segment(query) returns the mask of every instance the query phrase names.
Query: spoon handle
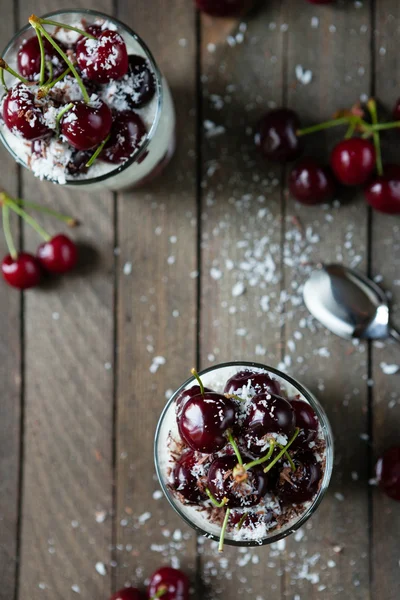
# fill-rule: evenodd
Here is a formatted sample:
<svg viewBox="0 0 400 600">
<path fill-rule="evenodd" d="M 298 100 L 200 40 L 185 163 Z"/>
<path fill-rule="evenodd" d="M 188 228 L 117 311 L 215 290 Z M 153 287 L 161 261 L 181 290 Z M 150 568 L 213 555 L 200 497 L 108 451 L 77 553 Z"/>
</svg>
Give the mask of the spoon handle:
<svg viewBox="0 0 400 600">
<path fill-rule="evenodd" d="M 393 327 L 391 327 L 389 333 L 390 337 L 397 342 L 400 343 L 400 332 L 398 331 Z"/>
</svg>

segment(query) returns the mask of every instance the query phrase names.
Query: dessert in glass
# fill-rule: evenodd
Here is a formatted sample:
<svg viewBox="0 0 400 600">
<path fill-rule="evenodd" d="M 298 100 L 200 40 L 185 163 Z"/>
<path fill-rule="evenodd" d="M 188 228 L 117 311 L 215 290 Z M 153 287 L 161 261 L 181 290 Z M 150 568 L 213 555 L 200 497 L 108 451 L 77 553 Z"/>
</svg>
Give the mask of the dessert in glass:
<svg viewBox="0 0 400 600">
<path fill-rule="evenodd" d="M 91 10 L 65 10 L 52 13 L 40 18 L 32 15 L 27 26 L 15 35 L 2 54 L 0 70 L 5 88 L 0 114 L 0 136 L 5 146 L 18 162 L 29 169 L 39 178 L 89 191 L 107 188 L 113 190 L 138 187 L 159 174 L 169 161 L 175 149 L 175 112 L 168 84 L 160 72 L 150 51 L 140 37 L 124 24 L 113 18 Z"/>
<path fill-rule="evenodd" d="M 172 506 L 187 523 L 200 533 L 219 542 L 221 552 L 224 543 L 239 546 L 256 546 L 275 542 L 301 527 L 318 507 L 329 485 L 333 463 L 333 438 L 327 415 L 313 394 L 291 377 L 273 368 L 256 363 L 234 362 L 214 366 L 198 374 L 192 370 L 193 376 L 175 392 L 165 407 L 159 421 L 155 438 L 155 461 L 157 474 L 164 493 Z"/>
</svg>

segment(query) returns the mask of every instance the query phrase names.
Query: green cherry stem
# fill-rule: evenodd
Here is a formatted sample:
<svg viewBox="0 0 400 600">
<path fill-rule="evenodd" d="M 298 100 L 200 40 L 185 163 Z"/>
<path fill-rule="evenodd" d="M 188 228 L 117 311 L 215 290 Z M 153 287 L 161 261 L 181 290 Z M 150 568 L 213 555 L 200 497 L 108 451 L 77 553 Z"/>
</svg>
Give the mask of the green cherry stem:
<svg viewBox="0 0 400 600">
<path fill-rule="evenodd" d="M 74 66 L 65 53 L 46 30 L 42 26 L 39 18 L 33 15 L 29 19 L 30 25 L 36 29 L 34 30 L 39 30 L 42 34 L 49 42 L 60 55 L 69 67 L 73 74 L 81 90 L 85 102 L 87 105 L 90 101 L 90 98 L 82 80 Z"/>
<path fill-rule="evenodd" d="M 297 131 L 297 136 L 302 136 L 318 132 L 327 129 L 342 125 L 349 124 L 351 117 L 342 117 L 329 121 L 305 128 L 301 129 Z"/>
<path fill-rule="evenodd" d="M 198 373 L 196 369 L 194 368 L 191 369 L 191 374 L 194 376 L 198 383 L 200 388 L 201 395 L 204 396 L 205 393 L 204 386 Z"/>
<path fill-rule="evenodd" d="M 57 22 L 49 19 L 45 19 L 39 18 L 38 21 L 43 25 L 48 25 L 58 27 L 62 29 L 69 30 L 76 32 L 87 38 L 91 39 L 96 40 L 96 37 L 83 30 L 80 29 L 73 26 L 62 23 Z"/>
<path fill-rule="evenodd" d="M 109 134 L 105 139 L 98 147 L 94 153 L 88 161 L 85 166 L 88 168 L 90 168 L 96 160 L 100 154 L 106 144 L 110 138 L 111 134 Z"/>
<path fill-rule="evenodd" d="M 40 70 L 39 85 L 41 86 L 44 84 L 45 80 L 45 65 L 46 67 L 45 51 L 43 39 L 41 31 L 38 29 L 36 29 L 36 34 L 38 39 L 40 50 L 41 59 L 40 66 Z"/>
<path fill-rule="evenodd" d="M 70 227 L 74 227 L 78 225 L 78 221 L 74 218 L 67 215 L 65 215 L 36 203 L 19 199 L 13 199 L 15 203 L 24 208 L 26 207 L 31 209 L 53 217 L 65 223 Z"/>
<path fill-rule="evenodd" d="M 259 459 L 250 462 L 245 465 L 244 466 L 244 467 L 246 471 L 265 462 L 267 462 L 271 457 L 276 444 L 275 440 L 270 440 L 270 446 L 267 455 Z"/>
<path fill-rule="evenodd" d="M 6 71 L 23 83 L 28 86 L 29 84 L 30 86 L 30 82 L 15 71 L 3 60 L 5 59 L 0 58 L 0 67 L 1 69 Z"/>
<path fill-rule="evenodd" d="M 45 85 L 50 85 L 53 79 L 53 66 L 51 61 L 47 61 L 46 64 L 49 74 L 49 76 L 47 80 L 44 84 Z"/>
<path fill-rule="evenodd" d="M 151 597 L 150 600 L 156 600 L 166 595 L 168 591 L 168 588 L 164 585 L 165 586 L 160 586 L 160 587 L 154 596 Z"/>
<path fill-rule="evenodd" d="M 289 463 L 292 470 L 294 472 L 296 469 L 295 465 L 287 450 L 285 450 L 285 457 Z M 282 444 L 277 444 L 278 446 L 281 450 L 284 449 L 284 446 L 280 445 Z"/>
<path fill-rule="evenodd" d="M 17 214 L 38 233 L 45 241 L 50 241 L 51 237 L 40 225 L 13 200 L 9 197 L 4 194 L 1 194 L 1 200 L 12 210 Z"/>
<path fill-rule="evenodd" d="M 228 430 L 227 433 L 227 437 L 229 441 L 229 442 L 233 449 L 238 460 L 239 465 L 243 466 L 243 461 L 238 447 L 236 443 L 230 430 Z"/>
<path fill-rule="evenodd" d="M 218 502 L 211 492 L 207 487 L 205 490 L 208 497 L 212 503 L 216 508 L 221 508 L 227 504 L 228 500 L 225 496 L 221 502 Z"/>
<path fill-rule="evenodd" d="M 220 553 L 224 552 L 223 551 L 225 536 L 229 519 L 230 511 L 229 507 L 228 509 L 227 507 L 226 511 L 221 531 L 218 549 L 219 554 Z"/>
<path fill-rule="evenodd" d="M 8 88 L 5 81 L 4 73 L 4 69 L 2 68 L 0 68 L 0 77 L 1 83 L 3 86 L 6 93 L 8 92 Z"/>
<path fill-rule="evenodd" d="M 70 72 L 70 67 L 68 67 L 65 71 L 58 76 L 55 80 L 52 80 L 52 76 L 50 77 L 48 82 L 47 82 L 42 86 L 41 86 L 37 94 L 39 99 L 40 99 L 46 96 L 50 90 L 51 89 L 58 83 L 63 80 L 66 75 Z"/>
<path fill-rule="evenodd" d="M 18 253 L 14 244 L 12 235 L 11 230 L 9 214 L 9 208 L 6 204 L 2 204 L 2 213 L 3 229 L 7 247 L 11 258 L 15 261 L 18 257 Z"/>
<path fill-rule="evenodd" d="M 375 131 L 379 131 L 388 130 L 400 127 L 400 121 L 394 121 L 396 122 L 381 123 L 373 124 L 372 126 L 372 130 Z"/>
<path fill-rule="evenodd" d="M 244 513 L 240 519 L 236 527 L 239 531 L 242 527 L 248 515 L 246 514 L 248 513 Z"/>
<path fill-rule="evenodd" d="M 296 428 L 295 432 L 292 437 L 288 443 L 278 454 L 264 470 L 264 474 L 265 473 L 269 472 L 272 468 L 282 457 L 287 451 L 293 443 L 299 434 L 300 428 Z"/>
<path fill-rule="evenodd" d="M 373 129 L 373 137 L 376 155 L 376 161 L 377 171 L 379 176 L 383 175 L 382 153 L 381 150 L 380 136 L 379 131 Z M 378 121 L 377 108 L 376 102 L 374 98 L 370 98 L 368 101 L 367 106 L 371 116 L 372 124 L 374 126 L 378 125 Z"/>
<path fill-rule="evenodd" d="M 74 105 L 72 102 L 70 103 L 61 109 L 56 118 L 56 128 L 57 132 L 59 131 L 60 123 L 60 122 L 62 118 Z"/>
</svg>

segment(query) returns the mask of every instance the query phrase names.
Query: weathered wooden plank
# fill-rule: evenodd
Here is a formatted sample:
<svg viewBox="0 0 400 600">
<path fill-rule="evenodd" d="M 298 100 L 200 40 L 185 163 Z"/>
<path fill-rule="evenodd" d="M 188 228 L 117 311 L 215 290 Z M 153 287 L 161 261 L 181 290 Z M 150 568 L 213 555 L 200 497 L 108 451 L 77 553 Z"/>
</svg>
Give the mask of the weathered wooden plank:
<svg viewBox="0 0 400 600">
<path fill-rule="evenodd" d="M 20 446 L 20 408 L 21 386 L 21 295 L 1 281 L 0 290 L 0 304 L 2 308 L 2 314 L 0 326 L 0 355 L 2 390 L 2 399 L 0 405 L 0 582 L 0 598 L 6 600 L 15 594 L 17 567 L 17 539 L 19 494 Z M 16 164 L 6 150 L 2 148 L 1 153 L 2 174 L 0 187 L 11 194 L 16 194 L 18 187 L 18 170 Z M 15 28 L 13 9 L 10 3 L 1 1 L 0 8 L 3 17 L 0 23 L 0 35 L 3 47 Z M 16 244 L 18 242 L 19 230 L 17 222 L 13 219 L 13 232 Z M 7 252 L 4 236 L 0 236 L 2 258 Z"/>
<path fill-rule="evenodd" d="M 92 196 L 81 192 L 76 194 L 48 183 L 39 183 L 28 171 L 23 172 L 23 196 L 52 206 L 77 216 L 82 222 L 81 229 L 69 233 L 80 243 L 88 247 L 80 257 L 86 264 L 74 274 L 64 277 L 46 289 L 35 290 L 26 294 L 25 307 L 25 375 L 26 379 L 25 442 L 20 587 L 20 598 L 44 598 L 75 599 L 79 594 L 88 598 L 107 598 L 111 590 L 111 560 L 112 520 L 109 516 L 103 523 L 96 522 L 96 511 L 112 512 L 112 433 L 113 411 L 113 272 L 113 212 L 112 195 L 99 192 Z M 22 23 L 33 11 L 43 13 L 55 8 L 53 2 L 24 2 L 20 9 Z M 72 7 L 96 8 L 111 13 L 111 2 L 98 2 L 73 2 Z M 37 235 L 25 227 L 24 232 L 26 248 L 34 249 L 38 243 Z M 51 233 L 61 229 L 54 220 L 42 220 Z M 96 571 L 96 563 L 103 563 L 108 571 L 105 576 Z"/>
<path fill-rule="evenodd" d="M 286 304 L 286 344 L 284 350 L 289 371 L 315 392 L 328 412 L 336 440 L 336 456 L 333 479 L 328 496 L 301 534 L 288 540 L 286 554 L 286 593 L 291 597 L 326 599 L 340 597 L 364 600 L 369 597 L 368 481 L 368 447 L 363 438 L 367 431 L 368 396 L 367 391 L 367 345 L 342 341 L 318 326 L 314 328 L 308 319 L 308 314 L 301 302 L 301 286 L 309 269 L 304 269 L 303 262 L 337 261 L 366 270 L 367 230 L 367 209 L 356 190 L 338 190 L 337 197 L 341 204 L 311 208 L 298 205 L 289 197 L 286 204 L 285 251 L 285 286 L 289 294 Z M 302 3 L 301 12 L 288 0 L 286 4 L 288 11 L 288 105 L 298 111 L 304 124 L 310 124 L 330 118 L 337 109 L 351 106 L 370 91 L 370 6 L 366 3 L 348 3 L 344 6 L 318 6 Z M 305 141 L 306 153 L 325 160 L 342 131 L 325 136 L 319 134 Z M 307 85 L 307 78 L 300 77 L 300 69 L 312 71 L 312 82 Z"/>
<path fill-rule="evenodd" d="M 400 594 L 399 566 L 398 562 L 400 531 L 400 504 L 386 497 L 378 489 L 373 492 L 373 527 L 372 531 L 373 551 L 372 571 L 373 579 L 373 596 L 388 600 L 395 600 Z M 398 376 L 384 374 L 384 364 L 399 364 L 397 349 L 394 343 L 388 342 L 384 344 L 375 343 L 373 350 L 373 435 L 374 461 L 385 450 L 399 443 L 398 425 L 400 416 L 398 384 Z M 376 95 L 386 111 L 385 116 L 390 116 L 393 106 L 399 95 L 398 81 L 400 72 L 400 62 L 396 49 L 400 19 L 400 6 L 393 0 L 386 0 L 376 3 L 375 72 L 375 81 Z M 371 272 L 391 295 L 394 323 L 400 324 L 399 289 L 400 253 L 399 218 L 374 212 L 372 224 Z M 398 162 L 398 132 L 393 132 L 382 137 L 385 162 Z"/>
<path fill-rule="evenodd" d="M 185 380 L 196 361 L 196 295 L 197 281 L 194 275 L 197 268 L 196 183 L 196 48 L 195 13 L 192 3 L 182 0 L 167 4 L 162 0 L 152 2 L 150 12 L 148 2 L 143 0 L 133 3 L 119 2 L 119 18 L 128 23 L 146 41 L 170 84 L 176 105 L 178 141 L 177 152 L 166 172 L 151 185 L 131 193 L 121 194 L 118 199 L 118 353 L 117 467 L 116 554 L 116 586 L 121 587 L 128 582 L 139 584 L 163 563 L 178 564 L 195 580 L 196 536 L 168 506 L 166 500 L 160 497 L 154 473 L 153 442 L 156 424 L 169 392 Z"/>
<path fill-rule="evenodd" d="M 254 360 L 273 365 L 279 363 L 281 331 L 279 320 L 281 245 L 281 168 L 266 164 L 256 151 L 253 139 L 255 125 L 263 113 L 283 100 L 284 47 L 286 42 L 285 16 L 280 1 L 267 2 L 247 18 L 240 21 L 202 18 L 203 141 L 202 148 L 203 167 L 201 221 L 202 236 L 201 279 L 201 333 L 200 350 L 201 366 L 232 360 Z M 202 548 L 202 570 L 207 598 L 254 598 L 281 597 L 283 592 L 280 574 L 281 564 L 278 549 L 251 549 L 226 547 L 223 556 L 218 556 L 217 544 L 206 541 Z"/>
</svg>

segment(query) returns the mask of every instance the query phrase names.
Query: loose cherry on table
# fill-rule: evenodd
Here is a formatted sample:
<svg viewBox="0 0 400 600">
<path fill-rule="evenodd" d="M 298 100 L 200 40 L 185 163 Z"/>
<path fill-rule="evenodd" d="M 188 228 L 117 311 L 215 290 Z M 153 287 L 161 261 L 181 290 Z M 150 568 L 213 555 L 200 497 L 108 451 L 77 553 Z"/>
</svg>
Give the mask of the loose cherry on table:
<svg viewBox="0 0 400 600">
<path fill-rule="evenodd" d="M 84 76 L 91 80 L 101 83 L 106 83 L 112 80 L 118 80 L 128 73 L 128 55 L 125 43 L 121 35 L 117 31 L 107 30 L 103 30 L 94 40 L 90 38 L 81 37 L 76 44 L 76 57 L 78 65 Z"/>
<path fill-rule="evenodd" d="M 112 596 L 110 600 L 143 600 L 144 598 L 143 594 L 136 588 L 130 587 L 126 588 L 125 588 L 118 591 Z"/>
<path fill-rule="evenodd" d="M 278 108 L 267 113 L 260 121 L 255 137 L 255 142 L 262 153 L 267 159 L 273 162 L 285 163 L 297 159 L 301 152 L 301 147 L 299 138 L 297 132 L 300 128 L 300 121 L 298 115 L 292 110 L 285 108 Z"/>
<path fill-rule="evenodd" d="M 176 463 L 173 470 L 173 488 L 189 503 L 198 503 L 206 497 L 200 490 L 197 484 L 197 480 L 193 473 L 193 468 L 197 462 L 193 451 L 189 450 L 184 452 Z"/>
<path fill-rule="evenodd" d="M 228 17 L 237 16 L 250 9 L 254 4 L 254 0 L 194 0 L 198 9 L 212 16 L 221 17 Z"/>
<path fill-rule="evenodd" d="M 46 271 L 57 274 L 62 274 L 71 270 L 76 266 L 78 258 L 78 253 L 76 244 L 67 236 L 63 234 L 59 234 L 42 243 L 38 248 L 37 255 L 39 262 Z"/>
<path fill-rule="evenodd" d="M 40 73 L 41 61 L 41 55 L 39 41 L 37 36 L 33 36 L 24 41 L 18 50 L 17 59 L 18 70 L 21 75 L 30 81 L 36 81 Z M 44 38 L 43 42 L 45 51 L 45 56 L 46 62 L 51 62 L 53 73 L 53 78 L 57 78 L 65 69 L 65 65 L 60 56 L 48 40 Z M 61 48 L 65 51 L 65 47 L 62 43 L 58 42 Z M 46 78 L 50 75 L 46 67 Z"/>
<path fill-rule="evenodd" d="M 41 268 L 39 262 L 36 257 L 29 253 L 25 252 L 20 252 L 16 258 L 12 258 L 9 254 L 2 260 L 2 272 L 4 280 L 11 286 L 21 290 L 23 290 L 37 286 L 40 283 L 42 274 Z"/>
<path fill-rule="evenodd" d="M 163 567 L 159 569 L 151 576 L 147 592 L 147 595 L 150 600 L 154 600 L 158 598 L 163 598 L 163 600 L 189 600 L 189 581 L 186 575 L 180 570 L 169 567 Z"/>
<path fill-rule="evenodd" d="M 335 184 L 334 179 L 329 169 L 321 165 L 312 158 L 304 158 L 297 163 L 291 172 L 289 179 L 289 189 L 294 198 L 303 204 L 312 205 L 322 203 L 331 200 L 335 192 Z"/>
<path fill-rule="evenodd" d="M 384 452 L 382 456 L 378 460 L 376 466 L 376 478 L 380 487 L 386 494 L 386 495 L 395 500 L 400 501 L 400 447 L 392 447 Z"/>
<path fill-rule="evenodd" d="M 60 129 L 61 133 L 70 145 L 79 150 L 90 150 L 100 145 L 107 137 L 111 131 L 112 123 L 112 114 L 110 108 L 103 102 L 99 100 L 94 105 L 80 101 L 74 102 L 70 109 L 62 116 L 60 123 Z"/>
<path fill-rule="evenodd" d="M 364 193 L 367 203 L 375 209 L 386 214 L 400 214 L 400 166 L 392 164 L 385 166 L 383 175 L 374 177 L 364 188 Z"/>
<path fill-rule="evenodd" d="M 267 374 L 248 370 L 240 371 L 231 377 L 227 382 L 224 389 L 224 393 L 230 395 L 230 394 L 235 395 L 241 392 L 243 388 L 248 386 L 250 381 L 251 386 L 257 393 L 266 392 L 279 395 L 280 393 L 280 387 L 278 381 L 274 380 Z"/>
<path fill-rule="evenodd" d="M 351 138 L 342 141 L 336 145 L 332 152 L 330 161 L 332 169 L 337 179 L 343 184 L 349 186 L 353 186 L 362 185 L 368 182 L 376 167 L 376 154 L 374 146 L 372 142 L 366 139 L 358 138 Z"/>
<path fill-rule="evenodd" d="M 16 133 L 23 138 L 27 140 L 36 140 L 44 137 L 52 133 L 48 128 L 44 122 L 42 111 L 35 104 L 35 100 L 34 96 L 24 84 L 20 83 L 10 89 L 6 95 L 3 105 L 3 115 L 4 121 L 9 130 Z"/>
<path fill-rule="evenodd" d="M 139 146 L 143 138 L 146 134 L 146 128 L 141 118 L 138 114 L 131 111 L 123 111 L 118 113 L 114 119 L 109 140 L 106 143 L 99 157 L 103 161 L 116 164 L 128 160 L 132 154 Z"/>
<path fill-rule="evenodd" d="M 311 452 L 306 452 L 294 455 L 293 460 L 296 470 L 292 471 L 290 467 L 284 467 L 280 473 L 277 485 L 277 491 L 280 499 L 286 504 L 299 503 L 311 500 L 317 492 L 322 473 L 320 466 Z"/>
</svg>

